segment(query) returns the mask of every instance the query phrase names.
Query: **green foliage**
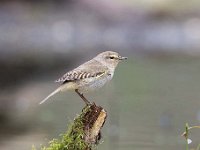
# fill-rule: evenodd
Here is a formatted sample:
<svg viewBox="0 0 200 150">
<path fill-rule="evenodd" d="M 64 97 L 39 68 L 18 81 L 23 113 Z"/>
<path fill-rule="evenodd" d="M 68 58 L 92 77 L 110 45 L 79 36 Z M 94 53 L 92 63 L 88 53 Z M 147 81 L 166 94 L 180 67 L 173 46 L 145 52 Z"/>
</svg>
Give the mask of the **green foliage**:
<svg viewBox="0 0 200 150">
<path fill-rule="evenodd" d="M 189 144 L 193 141 L 189 139 L 189 131 L 192 129 L 198 128 L 199 130 L 200 126 L 191 126 L 191 128 L 187 122 L 185 126 L 185 131 L 182 135 L 184 138 L 185 136 L 186 142 L 186 150 L 189 150 Z M 200 150 L 200 144 L 199 144 L 196 149 L 196 150 Z"/>
<path fill-rule="evenodd" d="M 48 146 L 43 146 L 42 145 L 41 150 L 83 150 L 91 148 L 91 145 L 85 142 L 83 138 L 84 137 L 84 133 L 83 118 L 85 114 L 89 111 L 90 111 L 90 106 L 86 106 L 82 111 L 82 113 L 74 119 L 74 123 L 68 126 L 68 131 L 67 129 L 66 133 L 60 135 L 60 139 L 54 139 L 50 141 Z M 34 146 L 33 145 L 32 150 L 36 150 Z"/>
</svg>

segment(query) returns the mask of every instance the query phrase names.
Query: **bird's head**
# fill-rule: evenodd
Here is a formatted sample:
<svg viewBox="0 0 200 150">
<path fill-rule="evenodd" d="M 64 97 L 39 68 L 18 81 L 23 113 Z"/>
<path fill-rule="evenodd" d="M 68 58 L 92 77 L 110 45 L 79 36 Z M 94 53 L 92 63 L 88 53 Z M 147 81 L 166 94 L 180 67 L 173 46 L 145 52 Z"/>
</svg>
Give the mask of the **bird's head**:
<svg viewBox="0 0 200 150">
<path fill-rule="evenodd" d="M 110 68 L 114 68 L 113 69 L 117 66 L 120 61 L 127 59 L 127 57 L 123 57 L 118 54 L 117 52 L 110 51 L 107 51 L 103 52 L 99 54 L 96 56 L 96 60 L 100 61 L 102 63 Z"/>
</svg>

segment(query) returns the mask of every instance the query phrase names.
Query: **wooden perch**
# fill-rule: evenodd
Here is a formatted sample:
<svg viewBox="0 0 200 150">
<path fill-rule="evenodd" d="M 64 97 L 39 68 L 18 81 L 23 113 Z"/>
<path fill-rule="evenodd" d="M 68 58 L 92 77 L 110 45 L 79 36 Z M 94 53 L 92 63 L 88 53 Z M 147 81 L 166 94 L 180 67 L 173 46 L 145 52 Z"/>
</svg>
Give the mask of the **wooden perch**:
<svg viewBox="0 0 200 150">
<path fill-rule="evenodd" d="M 105 110 L 100 106 L 96 106 L 94 103 L 91 105 L 87 106 L 83 108 L 82 112 L 79 116 L 75 118 L 73 123 L 68 128 L 67 132 L 63 134 L 62 133 L 61 139 L 53 139 L 53 140 L 49 142 L 49 146 L 45 147 L 42 147 L 41 150 L 92 150 L 92 146 L 93 147 L 98 145 L 101 138 L 101 128 L 103 127 L 104 123 L 106 120 L 107 114 Z M 33 146 L 32 150 L 36 150 Z"/>
<path fill-rule="evenodd" d="M 103 126 L 106 119 L 107 114 L 106 114 L 105 110 L 101 107 L 94 104 L 92 106 L 91 104 L 90 110 L 85 114 L 83 124 L 84 122 L 84 130 L 85 134 L 84 139 L 87 143 L 92 144 L 98 144 L 98 143 L 101 138 L 101 133 L 100 131 L 102 127 Z"/>
</svg>

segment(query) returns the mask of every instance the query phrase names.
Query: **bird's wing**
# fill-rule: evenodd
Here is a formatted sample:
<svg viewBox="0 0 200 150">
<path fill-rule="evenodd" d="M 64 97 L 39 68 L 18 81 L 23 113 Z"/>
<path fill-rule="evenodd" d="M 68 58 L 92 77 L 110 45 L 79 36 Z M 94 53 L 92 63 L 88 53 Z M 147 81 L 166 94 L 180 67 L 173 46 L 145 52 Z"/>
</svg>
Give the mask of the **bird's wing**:
<svg viewBox="0 0 200 150">
<path fill-rule="evenodd" d="M 92 61 L 89 61 L 76 68 L 75 69 L 68 72 L 62 76 L 62 77 L 55 81 L 56 82 L 62 83 L 63 84 L 67 82 L 72 81 L 84 79 L 88 78 L 97 77 L 104 75 L 106 73 L 107 73 L 108 68 L 102 65 L 102 64 L 95 60 L 90 60 Z"/>
</svg>

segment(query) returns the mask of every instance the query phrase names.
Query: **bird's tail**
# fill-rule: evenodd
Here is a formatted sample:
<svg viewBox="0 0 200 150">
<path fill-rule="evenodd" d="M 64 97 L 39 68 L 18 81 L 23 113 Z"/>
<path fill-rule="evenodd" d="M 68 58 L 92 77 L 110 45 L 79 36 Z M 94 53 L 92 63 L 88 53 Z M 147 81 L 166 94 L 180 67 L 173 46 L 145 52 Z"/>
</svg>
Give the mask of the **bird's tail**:
<svg viewBox="0 0 200 150">
<path fill-rule="evenodd" d="M 41 104 L 48 100 L 48 99 L 57 93 L 61 91 L 61 87 L 63 86 L 59 87 L 45 98 L 46 99 L 44 99 L 38 104 Z"/>
<path fill-rule="evenodd" d="M 50 94 L 43 100 L 38 104 L 40 104 L 44 103 L 44 102 L 57 93 L 66 91 L 71 90 L 73 90 L 77 88 L 76 83 L 72 82 L 67 82 L 69 83 L 64 84 L 59 87 L 54 91 Z"/>
</svg>

